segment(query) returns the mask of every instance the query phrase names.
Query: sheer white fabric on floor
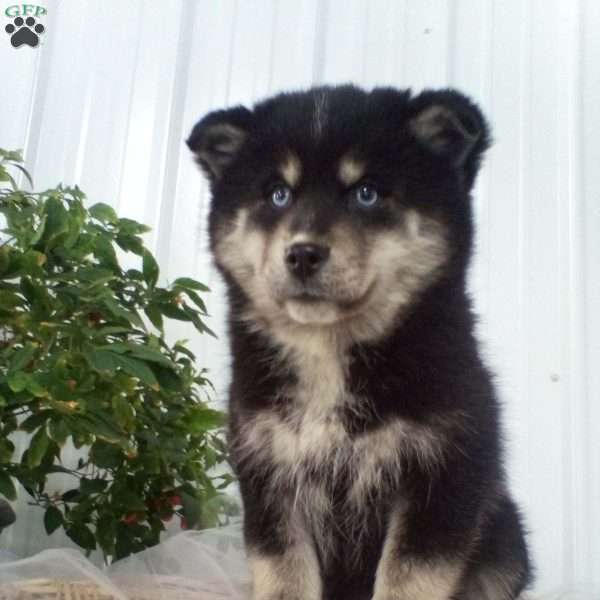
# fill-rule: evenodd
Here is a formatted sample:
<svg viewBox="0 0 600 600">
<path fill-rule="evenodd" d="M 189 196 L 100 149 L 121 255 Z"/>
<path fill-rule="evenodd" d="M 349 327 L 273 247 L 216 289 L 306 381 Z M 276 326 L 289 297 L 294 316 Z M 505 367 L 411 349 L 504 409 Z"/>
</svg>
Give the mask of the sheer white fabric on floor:
<svg viewBox="0 0 600 600">
<path fill-rule="evenodd" d="M 35 599 L 40 600 L 44 599 L 39 590 L 59 589 L 58 582 L 64 587 L 69 584 L 79 584 L 82 590 L 85 585 L 89 586 L 87 595 L 79 594 L 83 597 L 147 600 L 188 600 L 249 600 L 250 583 L 243 548 L 241 528 L 238 524 L 222 528 L 196 532 L 179 533 L 156 546 L 116 563 L 104 571 L 97 568 L 76 550 L 46 550 L 30 558 L 8 562 L 0 562 L 0 600 L 20 600 L 31 597 L 25 592 L 36 589 Z M 47 597 L 57 598 L 62 596 L 49 592 Z"/>
<path fill-rule="evenodd" d="M 76 550 L 46 550 L 30 558 L 3 562 L 0 554 L 0 600 L 50 600 L 82 598 L 114 600 L 251 600 L 251 584 L 243 546 L 241 523 L 217 529 L 179 533 L 156 546 L 117 562 L 107 569 L 101 571 Z M 599 596 L 589 588 L 580 587 L 558 590 L 543 595 L 525 594 L 521 600 L 597 600 Z"/>
</svg>

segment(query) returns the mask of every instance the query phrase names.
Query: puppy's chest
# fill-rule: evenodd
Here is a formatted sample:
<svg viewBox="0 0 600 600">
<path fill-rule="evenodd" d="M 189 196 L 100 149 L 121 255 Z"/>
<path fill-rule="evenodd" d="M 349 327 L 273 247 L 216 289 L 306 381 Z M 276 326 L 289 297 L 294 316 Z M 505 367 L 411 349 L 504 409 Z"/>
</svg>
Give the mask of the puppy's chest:
<svg viewBox="0 0 600 600">
<path fill-rule="evenodd" d="M 341 494 L 345 503 L 355 506 L 362 506 L 367 498 L 379 497 L 400 484 L 410 461 L 426 462 L 436 460 L 441 440 L 430 427 L 394 417 L 381 421 L 376 410 L 377 399 L 354 395 L 350 389 L 348 376 L 351 366 L 345 356 L 332 350 L 326 343 L 312 343 L 310 350 L 296 355 L 293 364 L 297 378 L 284 389 L 274 390 L 273 401 L 257 411 L 240 416 L 234 439 L 235 460 L 249 470 L 249 475 L 260 473 L 268 482 L 272 497 L 281 497 L 286 490 L 293 494 L 295 501 L 317 502 L 325 505 Z"/>
<path fill-rule="evenodd" d="M 333 404 L 328 409 L 319 404 L 301 403 L 292 397 L 284 406 L 256 414 L 240 428 L 238 447 L 252 470 L 267 474 L 272 492 L 276 495 L 286 491 L 290 491 L 296 501 L 323 503 L 333 501 L 334 497 L 350 506 L 363 506 L 367 498 L 379 497 L 401 486 L 409 464 L 414 461 L 423 464 L 436 461 L 439 456 L 441 440 L 436 432 L 425 426 L 415 425 L 397 418 L 385 422 L 374 423 L 366 416 L 359 400 L 346 397 L 346 404 Z"/>
<path fill-rule="evenodd" d="M 350 469 L 354 471 L 359 469 L 360 458 L 355 451 L 355 447 L 360 443 L 356 434 L 353 430 L 353 424 L 341 406 L 335 406 L 326 409 L 316 406 L 296 406 L 291 399 L 287 406 L 274 411 L 271 421 L 270 452 L 273 463 L 296 473 L 314 474 L 316 480 L 340 476 Z"/>
<path fill-rule="evenodd" d="M 366 406 L 349 391 L 349 361 L 347 355 L 336 350 L 324 340 L 316 339 L 293 352 L 291 363 L 297 377 L 296 382 L 277 392 L 275 400 L 268 410 L 256 419 L 256 427 L 263 430 L 265 435 L 260 436 L 265 445 L 260 454 L 267 455 L 275 470 L 282 469 L 299 483 L 333 481 L 362 469 L 360 454 L 355 451 L 361 444 L 359 431 L 364 431 L 368 421 Z M 277 479 L 285 479 L 283 473 L 277 473 Z"/>
</svg>

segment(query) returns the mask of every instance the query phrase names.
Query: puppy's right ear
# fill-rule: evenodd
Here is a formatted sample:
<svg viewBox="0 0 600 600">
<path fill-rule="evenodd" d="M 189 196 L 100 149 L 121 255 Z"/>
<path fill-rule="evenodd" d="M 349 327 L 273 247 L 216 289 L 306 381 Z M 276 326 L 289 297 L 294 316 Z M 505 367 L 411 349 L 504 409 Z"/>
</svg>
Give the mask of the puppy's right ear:
<svg viewBox="0 0 600 600">
<path fill-rule="evenodd" d="M 252 119 L 251 111 L 241 106 L 229 109 L 215 111 L 207 115 L 195 125 L 190 135 L 186 141 L 187 145 L 194 154 L 198 163 L 212 183 L 220 179 L 228 165 L 232 162 L 244 143 L 248 135 Z"/>
</svg>

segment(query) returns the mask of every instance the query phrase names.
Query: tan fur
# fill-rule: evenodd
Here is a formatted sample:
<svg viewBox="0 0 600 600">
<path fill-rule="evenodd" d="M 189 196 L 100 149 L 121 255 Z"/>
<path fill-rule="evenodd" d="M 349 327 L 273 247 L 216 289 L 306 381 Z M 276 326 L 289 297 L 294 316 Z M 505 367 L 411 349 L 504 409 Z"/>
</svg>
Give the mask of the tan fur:
<svg viewBox="0 0 600 600">
<path fill-rule="evenodd" d="M 289 544 L 284 554 L 280 556 L 268 556 L 262 555 L 254 549 L 248 548 L 248 560 L 253 582 L 253 600 L 321 600 L 321 582 L 317 557 L 313 544 L 301 529 L 292 528 L 290 537 Z"/>
<path fill-rule="evenodd" d="M 260 269 L 266 241 L 265 237 L 261 232 L 251 229 L 248 224 L 249 213 L 247 209 L 241 209 L 233 222 L 224 227 L 217 239 L 215 254 L 217 261 L 227 268 L 238 281 L 244 281 L 254 277 Z"/>
<path fill-rule="evenodd" d="M 461 562 L 433 562 L 423 563 L 412 560 L 403 561 L 399 560 L 397 547 L 398 541 L 401 537 L 404 524 L 402 511 L 399 507 L 393 515 L 387 531 L 382 553 L 377 569 L 373 600 L 449 600 L 457 588 L 464 566 Z"/>
<path fill-rule="evenodd" d="M 482 569 L 476 576 L 472 576 L 469 581 L 469 585 L 465 591 L 464 597 L 468 600 L 511 600 L 516 581 L 518 581 L 520 574 L 518 565 L 507 565 L 506 569 L 502 571 L 495 569 Z"/>
<path fill-rule="evenodd" d="M 350 187 L 355 184 L 364 176 L 366 169 L 365 163 L 351 156 L 346 156 L 340 161 L 338 169 L 338 176 L 340 180 L 345 186 Z"/>
<path fill-rule="evenodd" d="M 290 153 L 284 162 L 280 165 L 279 170 L 282 177 L 287 184 L 292 188 L 296 187 L 300 181 L 302 170 L 301 162 L 295 154 Z"/>
</svg>

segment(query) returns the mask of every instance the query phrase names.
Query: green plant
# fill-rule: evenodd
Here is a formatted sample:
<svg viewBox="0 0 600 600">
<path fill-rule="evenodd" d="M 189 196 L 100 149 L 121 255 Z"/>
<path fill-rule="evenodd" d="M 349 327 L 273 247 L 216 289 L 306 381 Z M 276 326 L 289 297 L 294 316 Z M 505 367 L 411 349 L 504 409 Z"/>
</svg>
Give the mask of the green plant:
<svg viewBox="0 0 600 600">
<path fill-rule="evenodd" d="M 99 547 L 107 560 L 120 558 L 158 542 L 165 521 L 177 513 L 189 527 L 214 525 L 222 520 L 226 498 L 221 491 L 232 481 L 229 474 L 210 476 L 211 469 L 227 459 L 222 435 L 223 413 L 208 407 L 206 372 L 195 368 L 195 357 L 182 340 L 169 346 L 164 335 L 164 317 L 189 322 L 201 333 L 212 333 L 202 321 L 207 309 L 199 293 L 209 289 L 191 278 L 176 279 L 168 288 L 158 286 L 159 267 L 139 236 L 150 229 L 130 219 L 121 218 L 106 204 L 84 207 L 84 194 L 76 187 L 57 187 L 37 194 L 19 189 L 9 170 L 23 169 L 21 153 L 0 151 L 0 187 L 0 210 L 6 222 L 0 246 L 0 494 L 15 499 L 15 478 L 45 511 L 44 520 L 48 534 L 62 526 L 71 539 L 89 552 Z M 115 247 L 140 256 L 142 269 L 121 269 Z M 27 450 L 18 458 L 10 436 L 18 430 L 31 434 Z M 61 453 L 70 442 L 82 452 L 77 464 L 62 464 Z M 49 478 L 64 473 L 74 484 L 59 492 L 50 492 Z"/>
</svg>

